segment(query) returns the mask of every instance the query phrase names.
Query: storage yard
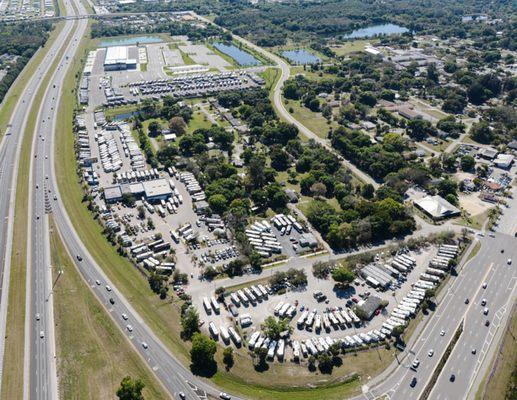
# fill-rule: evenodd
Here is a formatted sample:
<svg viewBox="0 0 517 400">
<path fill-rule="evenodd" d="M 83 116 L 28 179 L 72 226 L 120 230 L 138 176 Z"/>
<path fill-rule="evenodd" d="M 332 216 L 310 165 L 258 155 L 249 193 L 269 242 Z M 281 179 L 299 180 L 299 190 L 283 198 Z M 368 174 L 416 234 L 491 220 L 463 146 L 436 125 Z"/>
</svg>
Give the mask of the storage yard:
<svg viewBox="0 0 517 400">
<path fill-rule="evenodd" d="M 310 356 L 328 352 L 330 347 L 335 344 L 343 348 L 352 348 L 389 339 L 395 327 L 406 324 L 415 316 L 429 289 L 434 289 L 449 272 L 449 261 L 457 257 L 459 249 L 457 245 L 442 245 L 437 248 L 431 247 L 416 253 L 400 253 L 394 257 L 386 257 L 382 254 L 377 255 L 375 262 L 367 265 L 359 271 L 359 276 L 348 290 L 337 290 L 331 281 L 317 279 L 309 273 L 307 288 L 287 290 L 282 294 L 276 294 L 275 290 L 266 283 L 252 284 L 227 293 L 223 303 L 219 303 L 214 295 L 194 300 L 211 336 L 225 345 L 244 346 L 251 350 L 261 347 L 268 350 L 268 360 L 282 361 L 288 360 L 298 362 Z M 289 320 L 293 331 L 291 335 L 287 332 L 278 340 L 270 340 L 261 329 L 261 325 L 268 316 Z M 269 224 L 262 222 L 264 228 Z"/>
</svg>

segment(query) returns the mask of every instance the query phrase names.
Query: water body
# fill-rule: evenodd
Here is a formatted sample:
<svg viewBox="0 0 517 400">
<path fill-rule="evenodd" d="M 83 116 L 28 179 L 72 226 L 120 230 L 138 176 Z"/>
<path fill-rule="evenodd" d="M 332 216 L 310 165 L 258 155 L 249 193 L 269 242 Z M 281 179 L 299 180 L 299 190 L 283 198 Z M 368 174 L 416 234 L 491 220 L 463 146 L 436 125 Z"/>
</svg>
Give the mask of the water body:
<svg viewBox="0 0 517 400">
<path fill-rule="evenodd" d="M 321 59 L 315 55 L 307 51 L 308 50 L 291 50 L 282 52 L 282 55 L 292 62 L 296 64 L 316 64 L 321 62 Z"/>
<path fill-rule="evenodd" d="M 144 44 L 159 43 L 163 41 L 160 37 L 156 36 L 139 36 L 137 37 L 122 38 L 116 39 L 109 39 L 105 40 L 100 43 L 99 47 L 123 46 L 136 45 L 137 43 Z"/>
<path fill-rule="evenodd" d="M 223 43 L 214 43 L 213 46 L 219 51 L 235 60 L 240 66 L 254 66 L 259 65 L 262 63 L 249 53 L 245 51 L 238 48 L 232 44 L 228 45 Z"/>
<path fill-rule="evenodd" d="M 410 31 L 406 28 L 395 24 L 387 24 L 377 25 L 360 29 L 355 30 L 349 34 L 342 37 L 348 39 L 365 38 L 369 38 L 381 35 L 401 34 Z"/>
<path fill-rule="evenodd" d="M 134 116 L 138 115 L 139 113 L 139 111 L 135 111 L 131 112 L 118 114 L 113 116 L 112 120 L 115 121 L 121 121 L 129 119 Z"/>
</svg>

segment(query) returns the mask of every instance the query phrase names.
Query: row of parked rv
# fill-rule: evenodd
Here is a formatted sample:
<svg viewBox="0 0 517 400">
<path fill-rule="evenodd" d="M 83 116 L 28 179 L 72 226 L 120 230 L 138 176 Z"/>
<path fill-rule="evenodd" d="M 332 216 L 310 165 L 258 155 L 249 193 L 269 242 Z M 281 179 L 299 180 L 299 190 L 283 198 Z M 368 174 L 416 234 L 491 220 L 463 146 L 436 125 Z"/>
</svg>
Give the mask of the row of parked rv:
<svg viewBox="0 0 517 400">
<path fill-rule="evenodd" d="M 359 325 L 361 321 L 354 312 L 354 311 L 348 308 L 341 308 L 326 312 L 319 315 L 316 310 L 311 311 L 307 310 L 303 311 L 297 322 L 298 329 L 304 329 L 309 331 L 313 330 L 318 333 L 323 329 L 328 332 L 331 328 L 338 329 L 346 329 L 347 327 L 351 327 Z M 285 306 L 285 305 L 279 311 L 279 315 L 280 317 Z"/>
<path fill-rule="evenodd" d="M 231 340 L 239 348 L 242 344 L 242 340 L 240 336 L 233 327 L 227 327 L 221 325 L 219 329 L 216 327 L 215 323 L 211 321 L 209 324 L 209 331 L 212 338 L 216 340 L 220 337 L 225 345 L 229 345 Z"/>
<path fill-rule="evenodd" d="M 118 183 L 124 183 L 137 182 L 155 179 L 158 179 L 160 176 L 158 171 L 155 167 L 150 169 L 142 170 L 136 170 L 123 172 L 115 174 L 115 181 Z"/>
<path fill-rule="evenodd" d="M 137 263 L 142 263 L 147 270 L 166 275 L 170 275 L 175 267 L 175 263 L 162 262 L 158 260 L 169 254 L 171 244 L 162 238 L 161 238 L 148 243 L 143 243 L 132 246 L 130 250 L 131 255 Z"/>
<path fill-rule="evenodd" d="M 276 214 L 271 220 L 274 226 L 279 230 L 281 235 L 290 235 L 293 228 L 299 233 L 303 233 L 303 229 L 302 225 L 298 223 L 294 217 L 290 215 L 286 216 L 283 214 Z"/>
<path fill-rule="evenodd" d="M 269 294 L 268 288 L 261 284 L 251 286 L 235 291 L 237 292 L 232 292 L 230 295 L 231 300 L 234 305 L 238 307 L 242 304 L 243 306 L 247 306 L 251 303 L 253 305 L 260 301 L 264 300 L 268 298 Z"/>
<path fill-rule="evenodd" d="M 138 170 L 142 169 L 146 167 L 145 159 L 138 144 L 135 140 L 131 132 L 129 124 L 125 123 L 117 123 L 116 125 L 120 133 L 120 138 L 125 156 L 130 158 L 130 163 L 133 169 Z"/>
<path fill-rule="evenodd" d="M 92 156 L 89 136 L 86 128 L 85 119 L 81 116 L 77 116 L 76 119 L 77 134 L 76 139 L 76 145 L 78 154 L 78 158 L 80 165 L 84 166 L 88 164 L 88 166 Z"/>
<path fill-rule="evenodd" d="M 97 140 L 99 148 L 99 154 L 102 165 L 105 172 L 109 172 L 118 171 L 123 165 L 115 138 L 112 132 L 106 131 L 102 131 L 97 135 Z"/>
<path fill-rule="evenodd" d="M 186 171 L 179 173 L 179 178 L 181 182 L 185 185 L 187 191 L 191 197 L 194 202 L 206 200 L 206 196 L 203 190 L 195 177 L 193 173 Z"/>
<path fill-rule="evenodd" d="M 264 257 L 270 257 L 272 253 L 277 253 L 277 254 L 282 252 L 282 247 L 275 235 L 271 231 L 271 225 L 266 221 L 253 223 L 245 232 L 247 238 L 249 243 L 254 247 L 258 254 Z"/>
</svg>

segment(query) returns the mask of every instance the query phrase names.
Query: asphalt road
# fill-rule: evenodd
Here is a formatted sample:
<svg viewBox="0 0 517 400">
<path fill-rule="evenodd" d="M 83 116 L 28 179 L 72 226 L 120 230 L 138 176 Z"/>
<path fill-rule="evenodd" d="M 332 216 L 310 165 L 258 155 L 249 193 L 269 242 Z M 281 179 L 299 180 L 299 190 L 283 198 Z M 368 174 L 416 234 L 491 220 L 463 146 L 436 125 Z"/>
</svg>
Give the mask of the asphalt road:
<svg viewBox="0 0 517 400">
<path fill-rule="evenodd" d="M 0 145 L 0 185 L 3 189 L 0 194 L 0 216 L 2 223 L 0 230 L 0 276 L 1 284 L 0 289 L 1 293 L 0 302 L 0 360 L 3 360 L 5 348 L 5 334 L 8 303 L 12 238 L 14 222 L 14 210 L 18 164 L 22 138 L 25 131 L 29 114 L 25 111 L 32 108 L 34 96 L 43 82 L 43 79 L 50 67 L 59 47 L 63 44 L 66 36 L 75 22 L 68 21 L 65 26 L 40 64 L 29 80 L 14 109 L 6 131 Z M 0 385 L 1 382 L 3 363 L 0 363 Z"/>
<path fill-rule="evenodd" d="M 455 347 L 451 361 L 447 363 L 430 398 L 434 400 L 439 393 L 449 393 L 447 399 L 461 399 L 467 383 L 470 379 L 473 368 L 480 359 L 480 353 L 486 346 L 485 342 L 490 335 L 491 328 L 484 327 L 484 321 L 488 319 L 493 322 L 501 317 L 503 312 L 501 307 L 508 301 L 509 295 L 508 286 L 515 286 L 515 265 L 508 266 L 506 262 L 509 257 L 517 259 L 516 238 L 502 234 L 496 234 L 495 238 L 488 237 L 480 239 L 481 247 L 477 255 L 465 265 L 457 277 L 452 277 L 452 284 L 446 289 L 447 293 L 428 322 L 417 341 L 409 350 L 409 355 L 404 359 L 393 374 L 358 398 L 372 399 L 378 396 L 389 395 L 391 399 L 400 399 L 419 398 L 460 323 L 465 320 L 464 331 Z M 484 296 L 492 305 L 488 317 L 482 316 L 483 307 L 478 304 Z M 411 370 L 410 365 L 416 359 L 420 359 L 420 364 L 416 370 Z M 451 372 L 456 374 L 455 384 L 448 385 Z M 409 386 L 414 376 L 417 380 L 415 387 Z M 470 354 L 472 348 L 476 348 L 477 355 Z M 457 387 L 456 391 L 448 392 L 451 386 Z M 484 282 L 488 283 L 487 289 L 481 288 Z M 430 350 L 435 351 L 432 356 L 427 355 Z M 501 248 L 505 248 L 505 253 L 501 254 Z M 464 303 L 468 297 L 469 304 Z"/>
</svg>

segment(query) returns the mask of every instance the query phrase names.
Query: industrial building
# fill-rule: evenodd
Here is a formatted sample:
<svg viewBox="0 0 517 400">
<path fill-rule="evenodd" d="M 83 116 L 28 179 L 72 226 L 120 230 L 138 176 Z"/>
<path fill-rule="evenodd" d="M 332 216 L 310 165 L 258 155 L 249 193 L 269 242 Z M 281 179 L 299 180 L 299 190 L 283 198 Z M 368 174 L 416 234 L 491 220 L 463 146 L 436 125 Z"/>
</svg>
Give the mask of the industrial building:
<svg viewBox="0 0 517 400">
<path fill-rule="evenodd" d="M 137 60 L 128 58 L 128 48 L 125 46 L 115 46 L 106 48 L 106 52 L 104 64 L 104 68 L 106 71 L 121 70 L 136 69 L 137 65 Z"/>
</svg>

